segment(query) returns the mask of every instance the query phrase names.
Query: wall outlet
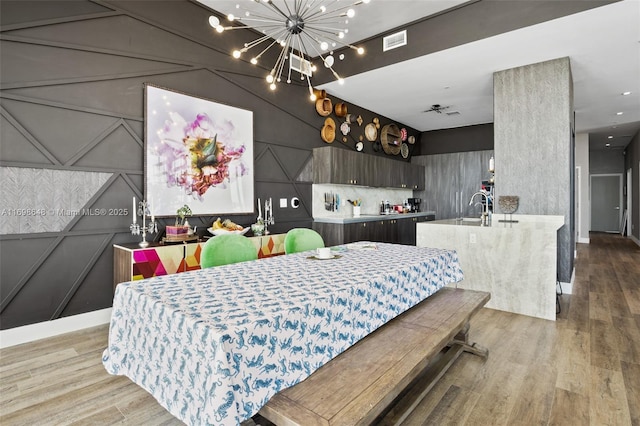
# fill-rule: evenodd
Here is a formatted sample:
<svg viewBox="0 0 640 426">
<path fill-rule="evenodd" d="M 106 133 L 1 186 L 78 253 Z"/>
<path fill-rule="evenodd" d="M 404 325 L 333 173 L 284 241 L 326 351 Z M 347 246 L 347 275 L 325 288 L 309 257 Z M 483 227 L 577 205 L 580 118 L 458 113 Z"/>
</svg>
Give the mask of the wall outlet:
<svg viewBox="0 0 640 426">
<path fill-rule="evenodd" d="M 476 244 L 477 240 L 476 238 L 476 234 L 474 233 L 470 233 L 469 236 L 469 240 L 470 244 Z"/>
<path fill-rule="evenodd" d="M 287 202 L 287 198 L 280 198 L 280 208 L 287 208 L 288 203 Z"/>
</svg>

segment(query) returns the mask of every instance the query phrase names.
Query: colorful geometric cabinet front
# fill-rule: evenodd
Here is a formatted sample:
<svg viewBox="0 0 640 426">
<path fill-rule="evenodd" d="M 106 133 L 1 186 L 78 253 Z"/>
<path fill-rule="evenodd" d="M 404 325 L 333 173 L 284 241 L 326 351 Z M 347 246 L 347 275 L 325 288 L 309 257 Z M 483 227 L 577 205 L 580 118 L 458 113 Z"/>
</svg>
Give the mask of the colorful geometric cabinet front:
<svg viewBox="0 0 640 426">
<path fill-rule="evenodd" d="M 130 280 L 136 280 L 200 269 L 200 256 L 204 242 L 167 245 L 132 250 L 132 274 Z M 258 252 L 258 258 L 262 258 L 284 254 L 284 240 L 285 234 L 278 234 L 259 237 L 249 237 Z"/>
</svg>

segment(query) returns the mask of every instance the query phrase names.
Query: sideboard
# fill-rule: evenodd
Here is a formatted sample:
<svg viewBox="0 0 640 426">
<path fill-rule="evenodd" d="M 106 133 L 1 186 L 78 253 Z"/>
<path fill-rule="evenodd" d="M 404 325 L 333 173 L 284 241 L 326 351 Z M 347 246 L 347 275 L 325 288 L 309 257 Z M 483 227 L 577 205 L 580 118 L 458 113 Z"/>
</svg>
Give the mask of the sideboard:
<svg viewBox="0 0 640 426">
<path fill-rule="evenodd" d="M 157 276 L 166 275 L 201 269 L 200 262 L 200 254 L 205 241 L 171 244 L 150 244 L 147 248 L 142 248 L 136 243 L 114 245 L 114 290 L 118 283 L 143 279 Z M 275 234 L 257 237 L 247 237 L 255 246 L 259 258 L 267 257 L 284 254 L 284 239 L 286 234 Z"/>
</svg>

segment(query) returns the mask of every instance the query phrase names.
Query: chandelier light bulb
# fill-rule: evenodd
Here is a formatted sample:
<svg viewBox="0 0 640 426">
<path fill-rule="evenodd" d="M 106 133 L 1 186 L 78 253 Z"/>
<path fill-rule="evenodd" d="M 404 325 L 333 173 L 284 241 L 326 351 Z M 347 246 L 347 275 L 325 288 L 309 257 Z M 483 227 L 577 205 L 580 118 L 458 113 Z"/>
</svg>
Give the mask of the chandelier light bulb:
<svg viewBox="0 0 640 426">
<path fill-rule="evenodd" d="M 216 28 L 216 30 L 218 33 L 222 33 L 224 31 L 224 27 L 222 25 L 218 25 Z"/>
<path fill-rule="evenodd" d="M 233 14 L 229 14 L 228 13 L 227 18 L 229 21 L 233 21 L 235 20 L 235 16 Z"/>
<path fill-rule="evenodd" d="M 239 59 L 241 55 L 241 51 L 238 50 L 234 50 L 232 54 L 234 58 Z"/>
<path fill-rule="evenodd" d="M 338 77 L 338 82 L 340 85 L 344 85 L 344 79 L 340 77 L 339 79 Z"/>
<path fill-rule="evenodd" d="M 365 52 L 364 48 L 360 47 L 357 48 L 357 53 L 361 55 L 364 54 L 364 50 Z"/>
<path fill-rule="evenodd" d="M 312 102 L 315 102 L 317 100 L 317 96 L 316 95 L 312 93 L 309 97 Z"/>
<path fill-rule="evenodd" d="M 276 84 L 275 83 L 271 83 L 270 86 L 269 86 L 272 91 L 275 91 L 276 87 Z"/>
<path fill-rule="evenodd" d="M 212 15 L 211 15 L 208 20 L 209 24 L 212 28 L 216 28 L 220 25 L 220 21 L 219 20 L 216 16 Z"/>
<path fill-rule="evenodd" d="M 362 0 L 364 4 L 366 4 L 370 3 L 370 0 Z"/>
<path fill-rule="evenodd" d="M 328 48 L 329 47 L 327 42 L 325 41 L 324 41 L 320 43 L 320 46 L 321 50 L 326 51 Z"/>
<path fill-rule="evenodd" d="M 347 15 L 349 18 L 353 18 L 355 16 L 355 12 L 354 9 L 349 9 L 348 8 Z"/>
<path fill-rule="evenodd" d="M 274 82 L 274 78 L 272 74 L 268 74 L 270 75 L 267 75 L 266 80 L 268 83 L 272 83 Z"/>
<path fill-rule="evenodd" d="M 250 59 L 251 64 L 256 65 L 258 62 L 257 58 L 253 57 L 252 59 L 251 57 L 251 61 Z"/>
<path fill-rule="evenodd" d="M 320 7 L 320 9 L 321 13 L 325 13 L 326 12 L 326 8 L 324 5 Z"/>
<path fill-rule="evenodd" d="M 334 62 L 334 57 L 330 55 L 324 59 L 324 64 L 326 68 L 329 68 L 333 66 Z"/>
<path fill-rule="evenodd" d="M 338 37 L 341 39 L 343 39 L 345 35 L 346 34 L 342 31 L 341 30 L 338 34 Z"/>
</svg>

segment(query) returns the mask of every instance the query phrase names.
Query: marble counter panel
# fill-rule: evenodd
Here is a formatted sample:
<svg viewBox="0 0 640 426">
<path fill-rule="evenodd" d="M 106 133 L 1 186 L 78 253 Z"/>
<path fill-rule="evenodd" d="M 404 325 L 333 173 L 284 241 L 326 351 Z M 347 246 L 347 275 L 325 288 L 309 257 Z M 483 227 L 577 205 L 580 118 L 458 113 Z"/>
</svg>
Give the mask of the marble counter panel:
<svg viewBox="0 0 640 426">
<path fill-rule="evenodd" d="M 457 250 L 465 279 L 457 284 L 461 288 L 486 291 L 491 292 L 491 299 L 486 307 L 555 321 L 556 303 L 557 233 L 564 223 L 563 216 L 512 215 L 516 223 L 508 223 L 498 222 L 498 215 L 494 215 L 491 226 L 483 226 L 478 222 L 455 220 L 441 220 L 417 224 L 417 246 Z"/>
</svg>

